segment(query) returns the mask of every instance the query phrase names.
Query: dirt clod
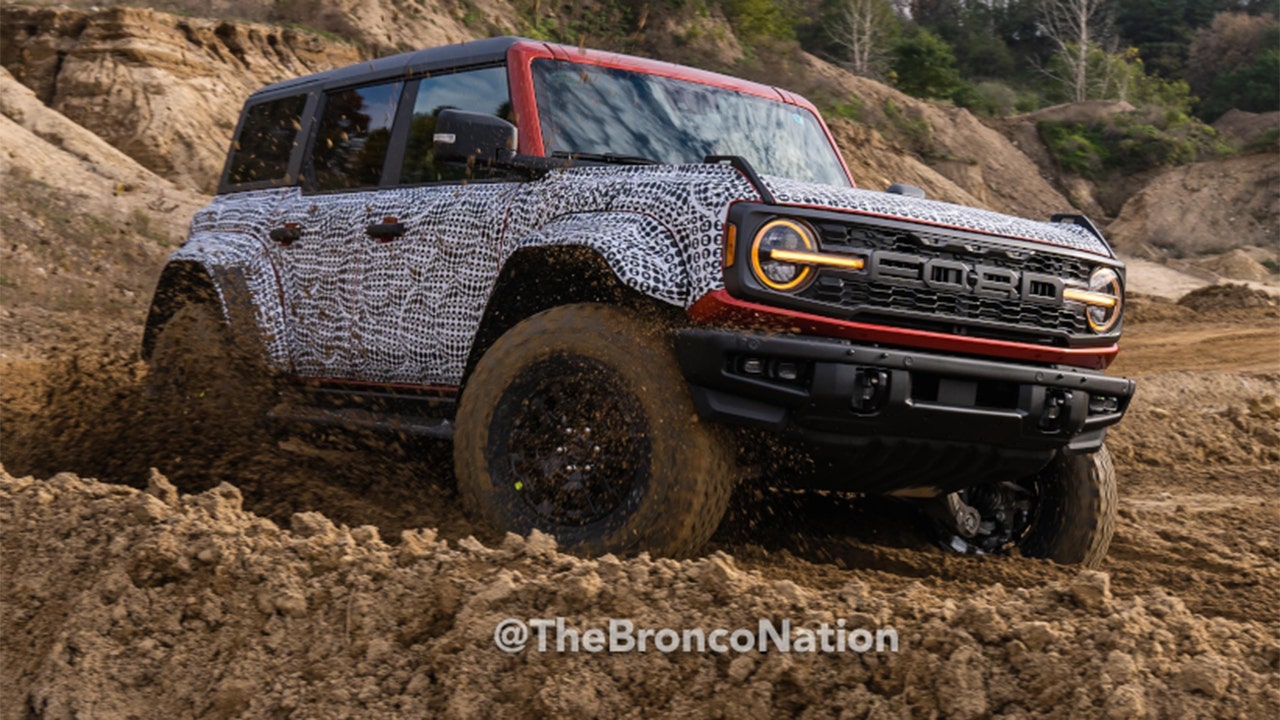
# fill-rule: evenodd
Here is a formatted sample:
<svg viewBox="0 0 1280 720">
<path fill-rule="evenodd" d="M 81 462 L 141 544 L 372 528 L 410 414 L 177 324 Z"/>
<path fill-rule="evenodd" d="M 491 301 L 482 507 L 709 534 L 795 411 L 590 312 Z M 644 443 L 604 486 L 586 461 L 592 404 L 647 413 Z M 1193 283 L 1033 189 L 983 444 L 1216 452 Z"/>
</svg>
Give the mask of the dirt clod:
<svg viewBox="0 0 1280 720">
<path fill-rule="evenodd" d="M 959 718 L 1048 714 L 1262 716 L 1279 701 L 1273 627 L 1264 622 L 1205 617 L 1162 589 L 1110 596 L 1108 573 L 1087 571 L 1011 592 L 995 584 L 954 603 L 919 582 L 893 588 L 855 581 L 828 591 L 772 579 L 723 555 L 682 561 L 641 557 L 588 560 L 559 554 L 539 538 L 488 545 L 473 541 L 444 542 L 410 532 L 400 547 L 388 546 L 367 528 L 334 524 L 315 513 L 298 513 L 283 532 L 240 506 L 238 491 L 228 484 L 163 502 L 149 493 L 62 474 L 46 480 L 14 477 L 0 474 L 0 516 L 4 523 L 4 590 L 4 716 L 21 707 L 50 718 L 86 715 L 354 717 L 444 715 L 601 716 L 646 711 L 681 715 L 720 707 L 755 718 L 787 707 L 822 716 L 851 712 L 887 715 L 934 713 Z M 638 628 L 753 627 L 762 616 L 809 626 L 844 618 L 870 628 L 897 628 L 898 652 L 838 653 L 676 653 L 500 652 L 493 644 L 493 629 L 503 618 L 557 617 L 578 630 L 607 627 L 608 618 L 629 618 Z M 740 590 L 721 597 L 708 591 L 728 581 Z M 168 484 L 164 476 L 151 476 L 152 489 Z"/>
</svg>

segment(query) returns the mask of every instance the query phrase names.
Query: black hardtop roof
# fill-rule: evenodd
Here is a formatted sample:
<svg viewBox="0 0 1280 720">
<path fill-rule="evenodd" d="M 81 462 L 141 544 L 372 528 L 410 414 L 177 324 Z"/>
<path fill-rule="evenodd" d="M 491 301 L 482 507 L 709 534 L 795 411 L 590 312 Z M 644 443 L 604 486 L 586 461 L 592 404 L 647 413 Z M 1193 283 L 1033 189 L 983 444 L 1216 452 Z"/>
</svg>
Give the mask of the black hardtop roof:
<svg viewBox="0 0 1280 720">
<path fill-rule="evenodd" d="M 507 51 L 512 45 L 526 39 L 508 36 L 471 41 L 452 45 L 424 49 L 381 58 L 279 82 L 266 86 L 253 93 L 251 100 L 256 101 L 314 90 L 322 90 L 426 72 L 445 67 L 501 62 L 505 60 Z"/>
</svg>

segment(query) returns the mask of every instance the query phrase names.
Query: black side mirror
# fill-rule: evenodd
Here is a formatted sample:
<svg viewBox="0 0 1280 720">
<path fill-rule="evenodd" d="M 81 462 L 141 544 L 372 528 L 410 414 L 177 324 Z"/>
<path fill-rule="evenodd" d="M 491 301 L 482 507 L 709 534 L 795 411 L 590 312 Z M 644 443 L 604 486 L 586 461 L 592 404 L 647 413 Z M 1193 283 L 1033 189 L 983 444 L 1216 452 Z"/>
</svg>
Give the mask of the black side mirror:
<svg viewBox="0 0 1280 720">
<path fill-rule="evenodd" d="M 910 197 L 919 198 L 923 199 L 927 196 L 921 188 L 911 185 L 903 183 L 894 183 L 887 188 L 886 192 L 892 194 L 898 194 Z"/>
<path fill-rule="evenodd" d="M 492 166 L 511 157 L 514 153 L 517 143 L 517 128 L 510 122 L 492 115 L 449 109 L 440 112 L 436 119 L 433 140 L 433 151 L 436 162 L 463 163 L 476 166 Z"/>
</svg>

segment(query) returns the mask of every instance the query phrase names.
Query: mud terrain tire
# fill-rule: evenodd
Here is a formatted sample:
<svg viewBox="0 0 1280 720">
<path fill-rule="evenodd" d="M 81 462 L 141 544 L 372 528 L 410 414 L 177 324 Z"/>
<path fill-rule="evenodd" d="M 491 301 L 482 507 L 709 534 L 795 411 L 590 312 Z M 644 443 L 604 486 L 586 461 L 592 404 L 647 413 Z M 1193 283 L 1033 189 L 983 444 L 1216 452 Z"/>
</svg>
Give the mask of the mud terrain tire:
<svg viewBox="0 0 1280 720">
<path fill-rule="evenodd" d="M 460 494 L 470 514 L 496 529 L 526 534 L 535 529 L 555 536 L 565 550 L 591 555 L 645 551 L 670 557 L 695 553 L 712 535 L 725 513 L 732 487 L 732 454 L 718 429 L 699 420 L 662 326 L 643 322 L 620 308 L 589 303 L 556 307 L 524 320 L 501 337 L 481 358 L 466 386 L 457 415 L 454 456 Z M 593 468 L 593 457 L 609 458 Z"/>
<path fill-rule="evenodd" d="M 1092 455 L 1060 454 L 1038 477 L 1039 500 L 1027 535 L 1021 543 L 1022 554 L 1030 557 L 1047 558 L 1063 564 L 1078 564 L 1091 568 L 1099 566 L 1106 555 L 1114 533 L 1118 503 L 1115 472 L 1108 450 L 1105 446 Z"/>
</svg>

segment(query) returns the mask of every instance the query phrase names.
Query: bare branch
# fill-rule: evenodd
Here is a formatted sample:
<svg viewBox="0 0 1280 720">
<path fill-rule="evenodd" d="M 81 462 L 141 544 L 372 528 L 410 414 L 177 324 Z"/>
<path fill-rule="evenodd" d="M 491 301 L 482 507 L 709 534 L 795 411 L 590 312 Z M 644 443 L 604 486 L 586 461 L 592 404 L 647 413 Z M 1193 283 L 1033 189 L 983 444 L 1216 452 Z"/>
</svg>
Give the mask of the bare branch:
<svg viewBox="0 0 1280 720">
<path fill-rule="evenodd" d="M 883 0 L 845 0 L 833 25 L 828 32 L 833 41 L 845 51 L 845 60 L 849 69 L 856 74 L 871 77 L 877 76 L 885 59 L 893 11 L 891 6 Z"/>
<path fill-rule="evenodd" d="M 1097 42 L 1102 35 L 1100 12 L 1106 0 L 1044 0 L 1042 7 L 1042 20 L 1045 33 L 1058 47 L 1066 64 L 1075 102 L 1081 102 L 1087 99 L 1088 79 L 1088 57 L 1090 44 Z"/>
</svg>

